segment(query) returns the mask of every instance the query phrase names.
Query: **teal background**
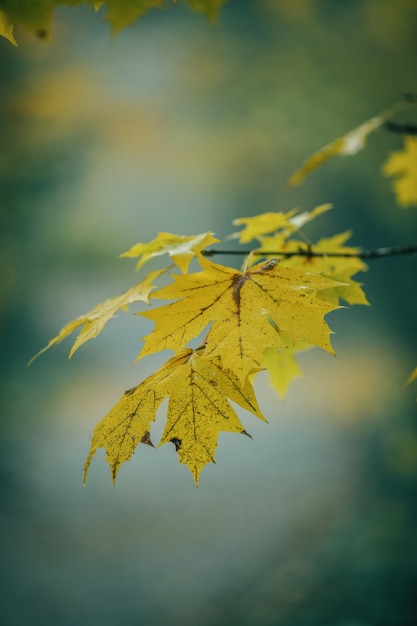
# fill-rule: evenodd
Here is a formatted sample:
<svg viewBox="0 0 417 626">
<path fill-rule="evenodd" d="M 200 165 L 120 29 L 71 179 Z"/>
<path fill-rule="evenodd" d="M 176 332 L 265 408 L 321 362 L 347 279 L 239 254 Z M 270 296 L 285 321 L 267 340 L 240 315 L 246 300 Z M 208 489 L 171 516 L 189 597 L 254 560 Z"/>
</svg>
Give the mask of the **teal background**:
<svg viewBox="0 0 417 626">
<path fill-rule="evenodd" d="M 95 341 L 84 346 L 67 362 L 70 339 L 26 367 L 27 361 L 66 323 L 108 296 L 120 293 L 136 280 L 133 261 L 116 257 L 136 242 L 152 239 L 159 230 L 189 235 L 211 230 L 221 237 L 233 231 L 232 219 L 268 211 L 307 210 L 329 201 L 335 208 L 307 228 L 311 239 L 353 229 L 352 243 L 367 248 L 417 242 L 417 210 L 399 208 L 381 167 L 390 151 L 402 149 L 402 136 L 382 130 L 371 137 L 365 150 L 354 157 L 333 160 L 312 174 L 300 188 L 290 189 L 286 181 L 309 154 L 417 88 L 416 2 L 310 0 L 297 3 L 231 0 L 222 10 L 216 26 L 181 5 L 151 13 L 113 39 L 100 14 L 82 7 L 57 11 L 49 45 L 17 29 L 18 49 L 0 40 L 1 331 L 1 586 L 3 623 L 15 626 L 151 625 L 332 626 L 410 626 L 416 622 L 414 594 L 417 576 L 417 463 L 416 386 L 402 387 L 416 363 L 416 257 L 373 260 L 363 280 L 371 306 L 340 310 L 329 316 L 337 358 L 315 350 L 300 357 L 305 377 L 294 382 L 285 401 L 279 401 L 261 375 L 255 385 L 269 426 L 242 412 L 241 419 L 254 439 L 221 434 L 215 464 L 204 469 L 198 490 L 186 468 L 178 465 L 173 445 L 154 450 L 143 445 L 121 471 L 115 488 L 101 450 L 92 463 L 86 488 L 82 488 L 82 470 L 94 426 L 123 393 L 157 368 L 167 355 L 158 355 L 133 364 L 150 324 L 122 312 Z M 157 441 L 165 421 L 162 409 L 152 435 Z M 415 110 L 397 119 L 417 123 Z"/>
</svg>

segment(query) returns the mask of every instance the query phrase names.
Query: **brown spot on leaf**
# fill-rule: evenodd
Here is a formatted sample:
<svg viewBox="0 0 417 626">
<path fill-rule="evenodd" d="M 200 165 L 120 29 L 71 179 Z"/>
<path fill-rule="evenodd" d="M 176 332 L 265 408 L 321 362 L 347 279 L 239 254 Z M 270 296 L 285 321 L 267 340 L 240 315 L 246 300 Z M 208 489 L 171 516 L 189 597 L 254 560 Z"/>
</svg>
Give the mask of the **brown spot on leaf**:
<svg viewBox="0 0 417 626">
<path fill-rule="evenodd" d="M 154 446 L 150 438 L 150 432 L 148 431 L 146 431 L 142 437 L 141 442 L 141 443 L 154 447 Z"/>
<path fill-rule="evenodd" d="M 178 451 L 181 447 L 182 441 L 179 439 L 174 437 L 170 440 L 175 446 L 176 451 L 178 452 Z"/>
</svg>

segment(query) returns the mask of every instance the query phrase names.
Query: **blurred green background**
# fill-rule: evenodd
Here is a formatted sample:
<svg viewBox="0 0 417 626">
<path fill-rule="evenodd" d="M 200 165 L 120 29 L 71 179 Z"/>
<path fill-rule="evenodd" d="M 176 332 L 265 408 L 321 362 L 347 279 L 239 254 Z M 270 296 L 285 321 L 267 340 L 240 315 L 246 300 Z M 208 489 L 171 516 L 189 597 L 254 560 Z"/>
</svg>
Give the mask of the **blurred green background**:
<svg viewBox="0 0 417 626">
<path fill-rule="evenodd" d="M 150 240 L 161 230 L 190 235 L 210 230 L 222 237 L 232 231 L 232 219 L 273 210 L 306 209 L 331 201 L 335 208 L 309 228 L 312 239 L 353 228 L 353 243 L 366 248 L 410 243 L 417 240 L 417 209 L 399 210 L 388 181 L 381 176 L 381 166 L 390 151 L 402 148 L 402 137 L 383 130 L 372 136 L 366 149 L 353 158 L 333 160 L 311 175 L 300 188 L 290 189 L 285 181 L 309 154 L 417 88 L 417 6 L 415 0 L 307 0 L 295 2 L 229 0 L 214 26 L 182 5 L 151 13 L 113 39 L 99 14 L 82 7 L 57 11 L 49 45 L 17 30 L 18 50 L 0 40 L 1 326 L 1 505 L 2 623 L 15 626 L 151 625 L 334 626 L 411 626 L 417 622 L 414 597 L 417 578 L 417 460 L 416 387 L 401 388 L 417 361 L 416 257 L 374 260 L 363 279 L 371 307 L 337 311 L 329 317 L 337 359 L 315 350 L 302 356 L 305 378 L 297 380 L 281 403 L 261 376 L 257 382 L 260 403 L 270 423 L 265 425 L 246 413 L 240 417 L 254 439 L 222 434 L 215 464 L 204 469 L 198 491 L 186 467 L 178 465 L 174 447 L 141 448 L 121 470 L 114 489 L 102 450 L 92 464 L 86 489 L 80 478 L 93 427 L 125 391 L 162 364 L 164 354 L 133 364 L 149 325 L 133 315 L 120 314 L 95 342 L 88 343 L 68 362 L 69 340 L 43 356 L 28 369 L 25 364 L 61 326 L 106 297 L 121 292 L 135 281 L 132 261 L 116 257 L 136 242 Z M 153 433 L 156 441 L 163 428 L 163 411 Z M 397 119 L 417 123 L 415 111 Z"/>
</svg>

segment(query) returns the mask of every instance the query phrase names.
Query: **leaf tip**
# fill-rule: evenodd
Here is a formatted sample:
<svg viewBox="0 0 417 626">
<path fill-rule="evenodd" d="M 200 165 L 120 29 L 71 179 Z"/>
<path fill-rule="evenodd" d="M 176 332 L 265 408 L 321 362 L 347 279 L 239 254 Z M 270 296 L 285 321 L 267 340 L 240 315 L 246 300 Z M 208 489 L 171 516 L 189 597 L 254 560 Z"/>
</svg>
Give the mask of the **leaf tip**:
<svg viewBox="0 0 417 626">
<path fill-rule="evenodd" d="M 155 448 L 155 447 L 150 437 L 150 432 L 148 431 L 146 431 L 142 437 L 140 443 L 147 445 L 148 445 L 153 448 Z"/>
<path fill-rule="evenodd" d="M 6 14 L 0 8 L 0 35 L 7 39 L 10 43 L 16 47 L 19 47 L 16 41 L 13 33 L 13 29 L 14 29 L 13 25 L 9 20 Z"/>
<path fill-rule="evenodd" d="M 27 367 L 30 367 L 35 360 L 43 353 L 48 349 L 49 345 L 48 343 L 48 346 L 46 346 L 39 351 L 34 355 L 31 357 L 27 363 Z"/>
</svg>

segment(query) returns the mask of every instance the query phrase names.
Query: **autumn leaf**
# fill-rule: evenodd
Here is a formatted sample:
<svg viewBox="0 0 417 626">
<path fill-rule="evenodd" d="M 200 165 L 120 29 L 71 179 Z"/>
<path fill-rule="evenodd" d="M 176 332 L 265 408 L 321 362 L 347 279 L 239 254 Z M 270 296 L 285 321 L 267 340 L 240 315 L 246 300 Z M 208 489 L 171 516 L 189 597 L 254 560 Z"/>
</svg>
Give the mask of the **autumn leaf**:
<svg viewBox="0 0 417 626">
<path fill-rule="evenodd" d="M 229 238 L 239 238 L 240 243 L 247 243 L 259 238 L 261 236 L 289 226 L 289 219 L 295 215 L 296 211 L 294 210 L 285 213 L 281 212 L 268 212 L 251 217 L 234 219 L 233 222 L 234 225 L 245 225 L 245 228 L 241 231 L 237 233 L 233 233 Z"/>
<path fill-rule="evenodd" d="M 160 391 L 159 385 L 164 383 L 173 371 L 188 359 L 188 354 L 180 355 L 171 359 L 161 368 L 137 386 L 125 392 L 118 402 L 100 422 L 94 430 L 89 453 L 84 468 L 84 484 L 86 480 L 89 466 L 97 450 L 103 447 L 106 451 L 106 458 L 111 470 L 112 478 L 114 483 L 122 463 L 129 461 L 138 445 L 142 443 L 153 446 L 150 436 L 151 422 L 155 421 L 157 409 L 167 394 L 164 390 Z"/>
<path fill-rule="evenodd" d="M 261 361 L 265 349 L 272 346 L 279 347 L 283 345 L 279 332 L 285 331 L 292 343 L 302 339 L 333 353 L 329 338 L 330 330 L 324 319 L 325 315 L 338 307 L 321 300 L 314 295 L 315 291 L 335 287 L 335 282 L 316 274 L 301 272 L 289 267 L 283 267 L 274 260 L 256 265 L 245 272 L 212 263 L 200 256 L 199 261 L 204 271 L 188 275 L 173 276 L 175 282 L 153 293 L 154 298 L 179 299 L 175 302 L 140 314 L 156 323 L 155 328 L 145 339 L 145 344 L 139 358 L 166 349 L 180 350 L 211 324 L 207 338 L 205 356 L 212 358 L 220 355 L 224 367 L 235 372 L 240 380 L 244 381 L 250 372 L 262 369 Z"/>
<path fill-rule="evenodd" d="M 346 257 L 342 257 L 332 256 L 331 253 L 336 254 L 360 254 L 361 248 L 345 246 L 345 242 L 351 237 L 350 231 L 327 238 L 322 238 L 311 248 L 318 253 L 329 253 L 328 257 L 317 257 L 309 258 L 308 266 L 310 270 L 319 272 L 324 276 L 342 284 L 326 290 L 318 292 L 318 296 L 328 302 L 335 303 L 339 303 L 341 299 L 351 305 L 370 305 L 362 288 L 362 284 L 352 278 L 356 273 L 367 271 L 367 265 L 359 258 L 354 256 Z"/>
<path fill-rule="evenodd" d="M 296 359 L 297 354 L 313 347 L 309 344 L 300 341 L 293 346 L 287 346 L 280 348 L 271 347 L 266 349 L 262 358 L 262 365 L 268 371 L 268 375 L 271 386 L 276 390 L 279 396 L 283 399 L 286 395 L 290 384 L 295 378 L 303 376 L 303 372 L 300 368 Z"/>
<path fill-rule="evenodd" d="M 253 217 L 234 219 L 232 224 L 239 225 L 244 224 L 245 228 L 241 231 L 233 234 L 228 238 L 238 238 L 241 243 L 248 243 L 255 239 L 262 240 L 265 235 L 272 233 L 280 233 L 281 241 L 283 241 L 293 234 L 300 230 L 303 226 L 317 217 L 332 208 L 331 204 L 328 203 L 318 206 L 309 212 L 305 211 L 297 214 L 295 209 L 286 213 L 278 212 L 270 212 L 257 215 Z"/>
<path fill-rule="evenodd" d="M 87 313 L 76 318 L 65 325 L 55 337 L 51 339 L 45 347 L 41 350 L 29 361 L 29 365 L 39 356 L 55 344 L 59 343 L 73 332 L 78 327 L 83 326 L 83 327 L 72 347 L 69 354 L 70 359 L 75 351 L 88 340 L 95 338 L 99 334 L 110 319 L 115 316 L 118 310 L 127 310 L 129 304 L 141 301 L 148 303 L 150 293 L 154 288 L 153 281 L 166 271 L 165 269 L 150 273 L 146 278 L 118 296 L 112 297 L 97 305 Z"/>
<path fill-rule="evenodd" d="M 412 99 L 403 100 L 384 110 L 378 115 L 371 118 L 343 136 L 338 138 L 325 146 L 310 156 L 298 170 L 293 174 L 289 180 L 290 185 L 295 186 L 299 185 L 308 174 L 334 156 L 347 156 L 354 155 L 365 147 L 366 141 L 369 135 L 378 130 L 387 121 L 402 111 L 416 105 L 416 102 Z"/>
<path fill-rule="evenodd" d="M 10 23 L 5 13 L 0 9 L 0 36 L 3 36 L 15 46 L 17 46 L 17 43 L 14 37 L 13 32 L 13 24 Z"/>
<path fill-rule="evenodd" d="M 160 232 L 156 238 L 150 242 L 146 243 L 137 243 L 128 250 L 120 255 L 121 257 L 140 258 L 135 269 L 140 269 L 149 259 L 166 254 L 168 254 L 183 273 L 186 273 L 190 262 L 195 255 L 211 244 L 219 241 L 209 232 L 193 236 L 181 236 L 170 233 Z"/>
<path fill-rule="evenodd" d="M 302 271 L 316 272 L 338 283 L 334 287 L 319 291 L 317 295 L 322 299 L 332 303 L 337 304 L 342 300 L 352 305 L 356 304 L 369 305 L 361 284 L 352 278 L 356 274 L 367 270 L 366 264 L 358 257 L 353 255 L 360 253 L 360 248 L 345 246 L 345 242 L 351 237 L 350 231 L 327 238 L 323 238 L 315 244 L 307 246 L 303 243 L 295 240 L 283 241 L 281 235 L 261 238 L 261 245 L 258 251 L 271 256 L 281 249 L 283 253 L 294 254 L 294 256 L 282 259 L 281 263 L 286 266 L 290 266 Z M 330 256 L 314 256 L 314 254 L 326 254 Z M 344 254 L 353 256 L 335 256 Z"/>
<path fill-rule="evenodd" d="M 252 387 L 248 380 L 242 385 L 232 370 L 222 369 L 218 358 L 208 359 L 193 353 L 188 362 L 170 377 L 168 388 L 170 399 L 168 407 L 167 422 L 160 445 L 170 441 L 175 444 L 180 462 L 189 468 L 197 485 L 200 472 L 208 462 L 215 463 L 214 456 L 219 432 L 233 432 L 247 434 L 227 398 L 266 421 L 259 409 Z"/>
<path fill-rule="evenodd" d="M 390 155 L 383 167 L 383 174 L 388 177 L 394 177 L 393 187 L 395 192 L 398 204 L 402 207 L 408 207 L 412 205 L 417 205 L 417 138 L 406 135 L 404 150 L 395 152 Z"/>
<path fill-rule="evenodd" d="M 197 485 L 202 470 L 207 463 L 214 462 L 219 432 L 234 432 L 248 435 L 228 400 L 229 399 L 266 422 L 259 408 L 251 385 L 248 380 L 242 386 L 235 374 L 222 368 L 220 358 L 208 359 L 193 350 L 186 350 L 171 359 L 159 370 L 136 387 L 126 392 L 95 429 L 84 471 L 85 482 L 90 464 L 97 450 L 102 447 L 106 449 L 106 459 L 109 463 L 114 483 L 122 463 L 129 460 L 140 443 L 152 445 L 150 435 L 151 423 L 155 420 L 157 409 L 165 397 L 169 397 L 167 422 L 159 445 L 169 442 L 174 444 L 178 454 L 179 462 L 187 465 Z"/>
</svg>

